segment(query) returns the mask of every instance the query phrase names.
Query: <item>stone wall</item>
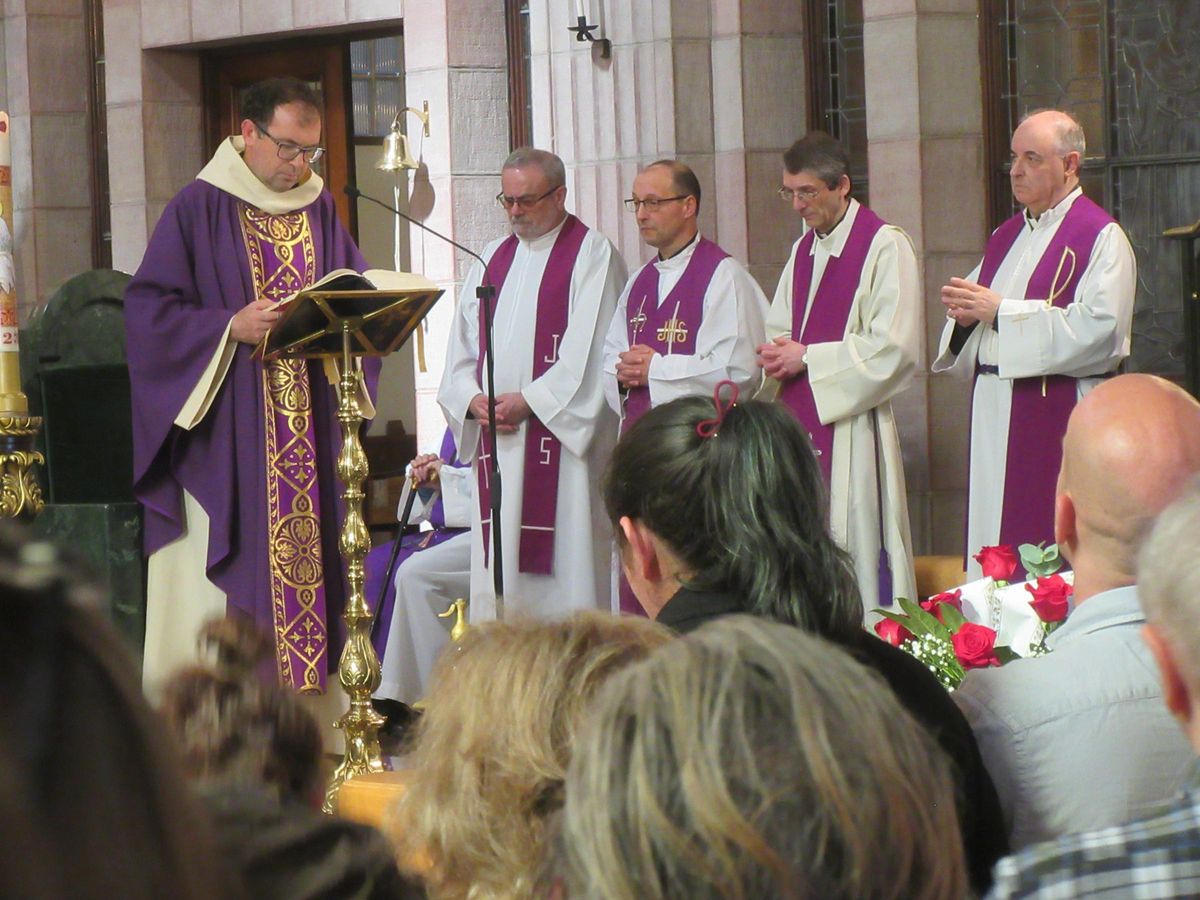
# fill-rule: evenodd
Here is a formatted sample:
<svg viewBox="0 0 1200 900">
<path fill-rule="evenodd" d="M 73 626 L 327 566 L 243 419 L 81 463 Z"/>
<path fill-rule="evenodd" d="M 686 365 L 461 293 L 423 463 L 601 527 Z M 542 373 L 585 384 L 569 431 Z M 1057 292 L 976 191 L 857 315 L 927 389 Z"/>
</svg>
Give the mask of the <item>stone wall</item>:
<svg viewBox="0 0 1200 900">
<path fill-rule="evenodd" d="M 903 448 L 915 548 L 918 553 L 961 553 L 964 532 L 968 426 L 968 386 L 947 376 L 930 376 L 929 369 L 945 319 L 938 291 L 951 275 L 966 275 L 978 261 L 986 236 L 986 192 L 977 0 L 864 0 L 864 43 L 872 207 L 886 219 L 904 228 L 914 240 L 923 281 L 925 340 L 915 385 L 898 400 L 896 407 Z"/>
<path fill-rule="evenodd" d="M 5 91 L 4 106 L 10 113 L 13 186 L 14 251 L 20 309 L 25 312 L 43 300 L 66 279 L 92 266 L 91 179 L 88 163 L 87 93 L 90 76 L 82 4 L 73 0 L 11 0 L 3 5 Z"/>
</svg>

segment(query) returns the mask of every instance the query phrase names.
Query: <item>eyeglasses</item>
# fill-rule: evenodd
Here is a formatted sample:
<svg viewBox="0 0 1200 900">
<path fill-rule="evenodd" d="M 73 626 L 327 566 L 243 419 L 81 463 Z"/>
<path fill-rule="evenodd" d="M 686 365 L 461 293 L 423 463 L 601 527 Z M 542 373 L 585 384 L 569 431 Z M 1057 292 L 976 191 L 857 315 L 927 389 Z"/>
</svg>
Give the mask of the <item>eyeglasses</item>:
<svg viewBox="0 0 1200 900">
<path fill-rule="evenodd" d="M 623 201 L 625 206 L 628 211 L 636 213 L 640 208 L 644 207 L 650 212 L 656 212 L 663 203 L 687 199 L 687 198 L 693 195 L 678 195 L 673 197 L 640 199 L 635 197 L 628 198 Z"/>
<path fill-rule="evenodd" d="M 311 164 L 321 159 L 325 152 L 325 148 L 319 146 L 303 147 L 289 141 L 281 141 L 270 134 L 264 126 L 256 124 L 257 130 L 276 145 L 278 157 L 285 161 L 291 161 L 302 155 L 306 163 Z"/>
<path fill-rule="evenodd" d="M 793 189 L 782 187 L 778 189 L 777 193 L 781 200 L 790 203 L 797 199 L 803 200 L 805 202 L 810 202 L 821 194 L 821 190 L 816 188 L 807 188 Z"/>
<path fill-rule="evenodd" d="M 502 207 L 507 210 L 511 210 L 514 206 L 519 206 L 524 209 L 528 209 L 534 206 L 557 191 L 560 186 L 556 186 L 539 196 L 535 197 L 526 196 L 514 197 L 506 195 L 502 192 L 495 197 L 496 202 Z"/>
</svg>

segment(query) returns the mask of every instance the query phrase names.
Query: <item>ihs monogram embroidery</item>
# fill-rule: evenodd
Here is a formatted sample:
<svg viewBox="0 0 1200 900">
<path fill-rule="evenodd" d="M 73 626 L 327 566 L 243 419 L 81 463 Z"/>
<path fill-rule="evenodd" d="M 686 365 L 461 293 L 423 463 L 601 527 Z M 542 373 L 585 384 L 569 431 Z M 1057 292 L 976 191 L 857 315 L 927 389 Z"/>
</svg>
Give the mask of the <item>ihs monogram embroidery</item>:
<svg viewBox="0 0 1200 900">
<path fill-rule="evenodd" d="M 673 317 L 657 330 L 656 339 L 661 342 L 674 343 L 685 342 L 688 338 L 688 332 L 686 323 L 677 317 Z"/>
</svg>

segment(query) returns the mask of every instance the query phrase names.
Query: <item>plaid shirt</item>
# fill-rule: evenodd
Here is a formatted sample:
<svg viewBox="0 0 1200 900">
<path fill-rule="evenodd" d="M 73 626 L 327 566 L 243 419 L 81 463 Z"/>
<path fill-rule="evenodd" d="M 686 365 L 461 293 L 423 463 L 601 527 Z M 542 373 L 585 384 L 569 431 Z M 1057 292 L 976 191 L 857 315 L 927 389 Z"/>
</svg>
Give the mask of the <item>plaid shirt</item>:
<svg viewBox="0 0 1200 900">
<path fill-rule="evenodd" d="M 989 898 L 1039 898 L 1043 900 L 1084 897 L 1139 898 L 1180 898 L 1200 896 L 1200 763 L 1194 765 L 1188 789 L 1151 815 L 1126 824 L 1069 836 L 1031 846 L 1018 854 L 1001 860 L 995 868 L 995 883 Z"/>
</svg>

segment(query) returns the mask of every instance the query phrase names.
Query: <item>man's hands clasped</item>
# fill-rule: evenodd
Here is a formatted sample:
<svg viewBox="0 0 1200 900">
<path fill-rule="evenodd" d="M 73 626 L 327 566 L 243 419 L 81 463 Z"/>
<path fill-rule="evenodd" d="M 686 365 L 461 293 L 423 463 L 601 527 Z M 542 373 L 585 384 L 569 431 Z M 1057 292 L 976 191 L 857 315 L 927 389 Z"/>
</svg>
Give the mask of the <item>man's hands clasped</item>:
<svg viewBox="0 0 1200 900">
<path fill-rule="evenodd" d="M 497 394 L 495 407 L 496 419 L 496 431 L 500 434 L 511 434 L 516 432 L 520 424 L 532 415 L 532 410 L 520 392 Z M 489 419 L 488 401 L 486 394 L 478 393 L 471 401 L 468 408 L 470 414 L 483 427 L 487 427 Z"/>
<path fill-rule="evenodd" d="M 636 344 L 620 354 L 616 366 L 616 375 L 619 385 L 626 388 L 643 387 L 648 384 L 648 375 L 651 362 L 656 352 L 653 348 L 643 344 Z"/>
<path fill-rule="evenodd" d="M 769 343 L 760 344 L 756 349 L 758 360 L 767 376 L 782 381 L 798 376 L 807 368 L 804 358 L 807 346 L 781 334 Z"/>
</svg>

